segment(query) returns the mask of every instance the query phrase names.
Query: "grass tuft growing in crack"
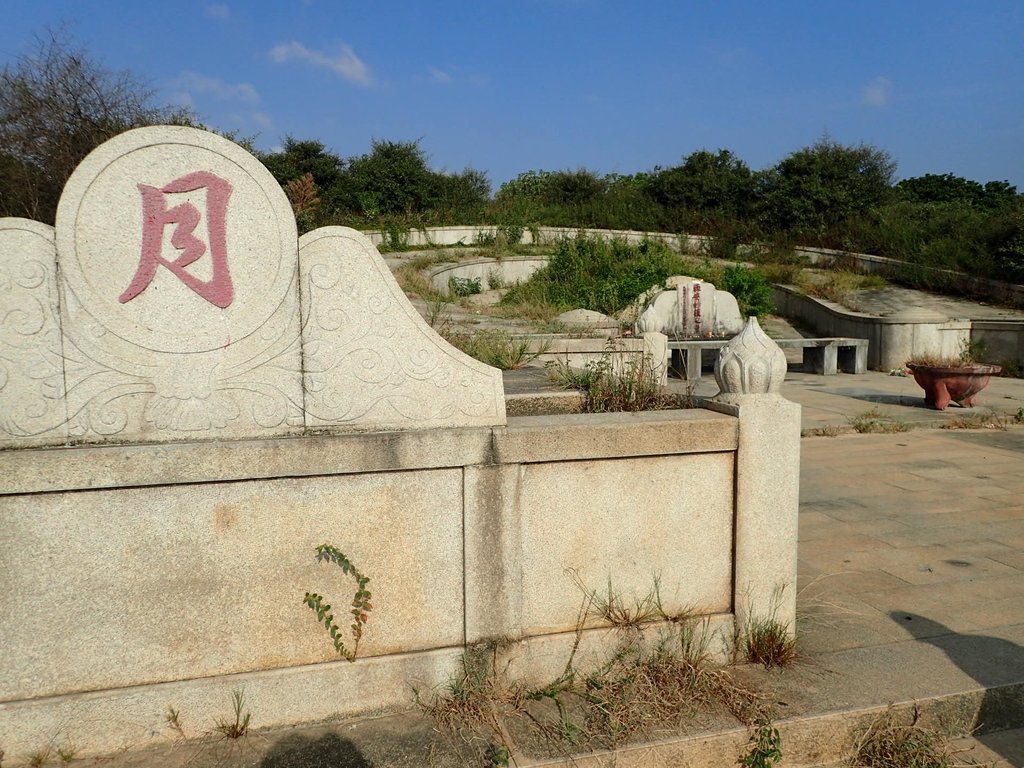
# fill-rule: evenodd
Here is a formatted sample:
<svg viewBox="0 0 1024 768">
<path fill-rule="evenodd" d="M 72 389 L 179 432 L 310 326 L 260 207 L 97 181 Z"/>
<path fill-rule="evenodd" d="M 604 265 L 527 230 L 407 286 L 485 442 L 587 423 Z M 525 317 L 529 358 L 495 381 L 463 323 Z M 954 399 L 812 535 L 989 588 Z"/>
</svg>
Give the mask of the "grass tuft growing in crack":
<svg viewBox="0 0 1024 768">
<path fill-rule="evenodd" d="M 945 737 L 936 730 L 918 725 L 920 712 L 915 707 L 910 724 L 904 723 L 894 709 L 890 707 L 872 722 L 858 739 L 853 756 L 849 764 L 851 768 L 952 768 L 957 765 Z"/>
<path fill-rule="evenodd" d="M 873 408 L 849 418 L 849 422 L 857 433 L 882 433 L 887 434 L 907 432 L 910 427 L 904 422 L 890 417 L 877 408 Z"/>
<path fill-rule="evenodd" d="M 747 662 L 763 665 L 766 669 L 785 666 L 797 659 L 797 642 L 789 624 L 781 621 L 778 616 L 785 592 L 785 587 L 779 586 L 774 589 L 767 612 L 763 614 L 752 614 L 748 615 L 743 626 L 738 629 L 737 648 L 741 649 Z"/>
<path fill-rule="evenodd" d="M 685 726 L 692 717 L 710 714 L 727 714 L 753 728 L 757 722 L 770 719 L 770 706 L 762 695 L 737 683 L 728 669 L 714 666 L 709 661 L 709 620 L 694 618 L 687 610 L 670 615 L 662 606 L 657 581 L 647 594 L 627 600 L 610 585 L 601 591 L 587 588 L 576 574 L 576 580 L 585 596 L 577 621 L 573 645 L 561 674 L 544 685 L 530 685 L 510 673 L 519 645 L 503 639 L 469 647 L 464 655 L 462 673 L 444 689 L 429 696 L 417 696 L 417 700 L 466 761 L 488 765 L 487 758 L 501 748 L 512 766 L 522 754 L 558 756 L 610 748 Z M 581 665 L 576 660 L 586 626 L 611 627 L 617 639 L 604 659 Z"/>
<path fill-rule="evenodd" d="M 215 730 L 227 739 L 237 740 L 247 735 L 251 716 L 250 712 L 245 709 L 245 703 L 244 690 L 237 689 L 232 692 L 232 700 L 234 720 L 218 719 L 215 724 Z"/>
</svg>

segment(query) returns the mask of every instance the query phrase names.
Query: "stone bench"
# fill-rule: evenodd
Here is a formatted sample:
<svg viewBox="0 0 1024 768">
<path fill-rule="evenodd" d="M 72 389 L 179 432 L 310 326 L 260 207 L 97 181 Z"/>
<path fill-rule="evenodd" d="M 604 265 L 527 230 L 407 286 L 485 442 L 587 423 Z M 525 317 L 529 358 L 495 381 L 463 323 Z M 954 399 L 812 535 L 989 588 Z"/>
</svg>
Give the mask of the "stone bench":
<svg viewBox="0 0 1024 768">
<path fill-rule="evenodd" d="M 796 348 L 803 350 L 803 362 L 819 375 L 836 375 L 838 371 L 858 374 L 865 373 L 867 366 L 868 339 L 840 337 L 823 338 L 809 338 L 775 339 L 776 344 L 783 349 Z M 669 340 L 668 345 L 672 359 L 672 369 L 685 371 L 688 382 L 701 379 L 702 354 L 705 349 L 720 349 L 731 339 L 721 338 L 716 339 L 682 340 Z"/>
</svg>

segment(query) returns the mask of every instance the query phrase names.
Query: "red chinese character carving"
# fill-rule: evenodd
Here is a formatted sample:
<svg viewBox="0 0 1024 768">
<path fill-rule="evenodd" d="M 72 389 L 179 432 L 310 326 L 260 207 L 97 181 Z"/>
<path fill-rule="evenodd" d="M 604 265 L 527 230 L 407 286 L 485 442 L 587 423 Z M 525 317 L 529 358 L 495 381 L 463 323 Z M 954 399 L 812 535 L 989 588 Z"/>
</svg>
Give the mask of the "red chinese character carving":
<svg viewBox="0 0 1024 768">
<path fill-rule="evenodd" d="M 120 303 L 127 303 L 144 291 L 152 281 L 159 265 L 163 265 L 202 298 L 221 308 L 229 306 L 233 299 L 233 288 L 227 261 L 226 238 L 226 220 L 227 206 L 232 190 L 229 182 L 209 172 L 199 171 L 183 176 L 159 189 L 142 183 L 137 185 L 142 197 L 143 211 L 143 232 L 141 256 L 137 270 L 129 285 L 119 297 Z M 196 191 L 206 188 L 206 224 L 209 236 L 209 248 L 213 269 L 212 277 L 205 282 L 185 270 L 207 252 L 207 245 L 193 235 L 200 220 L 200 213 L 194 205 L 186 202 L 168 209 L 164 194 Z M 168 225 L 176 225 L 169 242 L 181 252 L 175 260 L 164 259 L 161 253 L 164 229 Z"/>
</svg>

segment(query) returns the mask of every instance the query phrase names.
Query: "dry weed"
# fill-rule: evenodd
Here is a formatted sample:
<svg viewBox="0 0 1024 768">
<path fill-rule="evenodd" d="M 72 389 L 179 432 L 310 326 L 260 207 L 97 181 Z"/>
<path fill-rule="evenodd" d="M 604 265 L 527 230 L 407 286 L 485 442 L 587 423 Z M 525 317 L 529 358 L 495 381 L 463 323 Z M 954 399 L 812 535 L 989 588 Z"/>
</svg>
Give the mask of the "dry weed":
<svg viewBox="0 0 1024 768">
<path fill-rule="evenodd" d="M 891 706 L 870 724 L 856 743 L 853 757 L 850 763 L 851 768 L 954 768 L 957 764 L 944 736 L 937 731 L 918 725 L 919 713 L 915 707 L 910 724 L 903 723 L 895 710 Z"/>
<path fill-rule="evenodd" d="M 994 413 L 978 412 L 969 414 L 957 416 L 941 426 L 942 429 L 988 429 L 1006 431 L 1012 419 Z"/>
</svg>

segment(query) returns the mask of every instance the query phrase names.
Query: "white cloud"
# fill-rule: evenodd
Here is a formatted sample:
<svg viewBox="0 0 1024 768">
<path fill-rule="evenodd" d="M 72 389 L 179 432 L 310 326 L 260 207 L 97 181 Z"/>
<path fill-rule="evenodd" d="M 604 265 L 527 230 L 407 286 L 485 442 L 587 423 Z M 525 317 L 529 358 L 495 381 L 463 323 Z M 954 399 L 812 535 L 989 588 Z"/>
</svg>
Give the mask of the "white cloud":
<svg viewBox="0 0 1024 768">
<path fill-rule="evenodd" d="M 207 5 L 204 10 L 204 16 L 213 19 L 227 19 L 230 15 L 230 10 L 227 4 L 221 3 L 212 3 L 214 4 Z"/>
<path fill-rule="evenodd" d="M 222 101 L 240 101 L 246 103 L 256 103 L 260 102 L 260 96 L 254 87 L 248 83 L 232 84 L 220 79 L 209 77 L 193 71 L 184 71 L 173 81 L 173 86 L 189 96 L 191 102 L 191 94 L 206 94 Z"/>
<path fill-rule="evenodd" d="M 277 45 L 269 51 L 272 60 L 278 63 L 294 60 L 302 61 L 311 66 L 329 69 L 356 85 L 367 87 L 374 85 L 374 80 L 367 65 L 359 58 L 350 46 L 342 44 L 340 52 L 337 56 L 331 57 L 319 51 L 313 50 L 296 41 Z"/>
<path fill-rule="evenodd" d="M 869 106 L 876 107 L 884 107 L 889 103 L 891 95 L 892 85 L 891 81 L 887 78 L 880 76 L 871 81 L 868 85 L 864 87 L 862 95 L 862 103 Z"/>
<path fill-rule="evenodd" d="M 452 82 L 452 78 L 450 74 L 441 70 L 433 68 L 430 71 L 431 80 L 436 83 L 447 84 Z"/>
<path fill-rule="evenodd" d="M 270 129 L 273 125 L 273 120 L 267 113 L 261 112 L 254 112 L 251 116 L 253 122 L 262 129 Z"/>
<path fill-rule="evenodd" d="M 167 98 L 170 103 L 191 109 L 195 108 L 194 99 L 190 93 L 183 91 L 172 91 Z"/>
</svg>

